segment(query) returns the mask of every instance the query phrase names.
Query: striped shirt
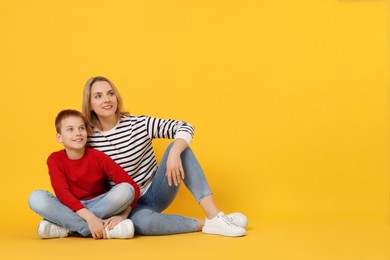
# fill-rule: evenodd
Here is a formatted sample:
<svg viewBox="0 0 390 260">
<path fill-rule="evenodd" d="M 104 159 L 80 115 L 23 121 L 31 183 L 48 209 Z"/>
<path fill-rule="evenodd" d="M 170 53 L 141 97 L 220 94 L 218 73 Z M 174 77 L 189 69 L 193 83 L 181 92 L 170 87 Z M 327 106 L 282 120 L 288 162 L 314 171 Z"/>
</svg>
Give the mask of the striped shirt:
<svg viewBox="0 0 390 260">
<path fill-rule="evenodd" d="M 109 156 L 126 171 L 139 186 L 141 191 L 141 196 L 145 193 L 151 183 L 158 166 L 152 145 L 152 139 L 157 138 L 175 139 L 179 138 L 183 139 L 189 144 L 192 140 L 194 133 L 194 127 L 190 124 L 186 122 L 168 119 L 155 118 L 148 116 L 121 116 L 120 120 L 114 128 L 106 132 L 99 131 L 95 128 L 93 134 L 88 137 L 88 146 L 101 151 Z"/>
</svg>

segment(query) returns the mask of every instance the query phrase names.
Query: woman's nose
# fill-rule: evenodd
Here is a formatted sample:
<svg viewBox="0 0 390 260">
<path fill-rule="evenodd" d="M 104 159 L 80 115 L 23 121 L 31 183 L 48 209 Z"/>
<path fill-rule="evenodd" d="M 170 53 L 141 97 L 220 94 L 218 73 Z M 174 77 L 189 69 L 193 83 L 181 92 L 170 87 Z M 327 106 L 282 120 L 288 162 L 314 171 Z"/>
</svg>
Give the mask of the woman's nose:
<svg viewBox="0 0 390 260">
<path fill-rule="evenodd" d="M 108 95 L 104 95 L 104 98 L 103 98 L 105 102 L 109 101 L 110 100 Z"/>
</svg>

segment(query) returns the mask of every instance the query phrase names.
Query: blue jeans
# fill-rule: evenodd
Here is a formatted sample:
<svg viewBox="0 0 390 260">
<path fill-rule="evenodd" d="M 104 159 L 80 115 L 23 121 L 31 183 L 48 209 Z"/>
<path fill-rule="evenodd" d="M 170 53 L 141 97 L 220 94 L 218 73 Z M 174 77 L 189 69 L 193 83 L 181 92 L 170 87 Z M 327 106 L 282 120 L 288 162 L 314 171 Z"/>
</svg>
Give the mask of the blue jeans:
<svg viewBox="0 0 390 260">
<path fill-rule="evenodd" d="M 193 218 L 189 218 L 174 214 L 161 214 L 173 201 L 179 189 L 179 186 L 169 186 L 165 175 L 167 158 L 172 145 L 172 142 L 166 150 L 162 158 L 159 166 L 153 178 L 152 184 L 146 192 L 140 199 L 130 214 L 130 218 L 133 222 L 135 227 L 135 233 L 142 235 L 164 235 L 193 232 L 197 230 L 197 220 Z M 198 203 L 206 196 L 210 195 L 211 191 L 200 165 L 189 146 L 181 154 L 182 163 L 185 173 L 184 184 L 193 195 Z"/>
<path fill-rule="evenodd" d="M 36 190 L 31 193 L 28 200 L 30 208 L 45 219 L 49 221 L 73 231 L 77 232 L 83 236 L 88 236 L 91 234 L 86 221 L 71 209 L 64 205 L 50 192 L 42 190 Z M 129 183 L 122 183 L 116 185 L 108 192 L 92 199 L 81 201 L 84 206 L 96 216 L 102 219 L 118 214 L 125 210 L 134 198 L 134 189 Z"/>
</svg>

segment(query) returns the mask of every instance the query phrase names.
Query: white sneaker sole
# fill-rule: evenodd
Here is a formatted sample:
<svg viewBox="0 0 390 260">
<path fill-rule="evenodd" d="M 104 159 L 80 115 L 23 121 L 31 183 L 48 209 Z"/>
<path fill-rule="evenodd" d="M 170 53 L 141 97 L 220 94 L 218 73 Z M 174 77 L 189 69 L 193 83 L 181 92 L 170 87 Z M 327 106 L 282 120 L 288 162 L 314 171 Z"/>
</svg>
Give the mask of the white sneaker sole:
<svg viewBox="0 0 390 260">
<path fill-rule="evenodd" d="M 222 231 L 220 229 L 208 228 L 207 227 L 202 229 L 202 232 L 206 234 L 212 234 L 225 236 L 234 237 L 244 236 L 246 235 L 246 231 L 244 230 L 240 232 L 238 231 L 234 232 Z"/>
</svg>

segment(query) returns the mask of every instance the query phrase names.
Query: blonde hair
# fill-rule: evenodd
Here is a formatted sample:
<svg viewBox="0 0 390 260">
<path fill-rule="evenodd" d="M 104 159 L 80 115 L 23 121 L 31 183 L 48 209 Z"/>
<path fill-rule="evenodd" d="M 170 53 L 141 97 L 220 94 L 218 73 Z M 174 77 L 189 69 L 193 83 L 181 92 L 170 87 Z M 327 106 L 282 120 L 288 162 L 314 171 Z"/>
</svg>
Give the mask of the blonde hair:
<svg viewBox="0 0 390 260">
<path fill-rule="evenodd" d="M 115 113 L 117 121 L 123 115 L 130 115 L 130 113 L 125 110 L 124 111 L 122 98 L 118 90 L 115 86 L 109 79 L 102 76 L 96 76 L 88 79 L 84 87 L 83 96 L 82 107 L 82 111 L 86 118 L 88 125 L 92 127 L 97 127 L 98 129 L 102 129 L 99 119 L 96 113 L 92 110 L 91 101 L 91 88 L 95 82 L 105 81 L 109 83 L 113 90 L 117 99 L 117 109 Z"/>
</svg>

